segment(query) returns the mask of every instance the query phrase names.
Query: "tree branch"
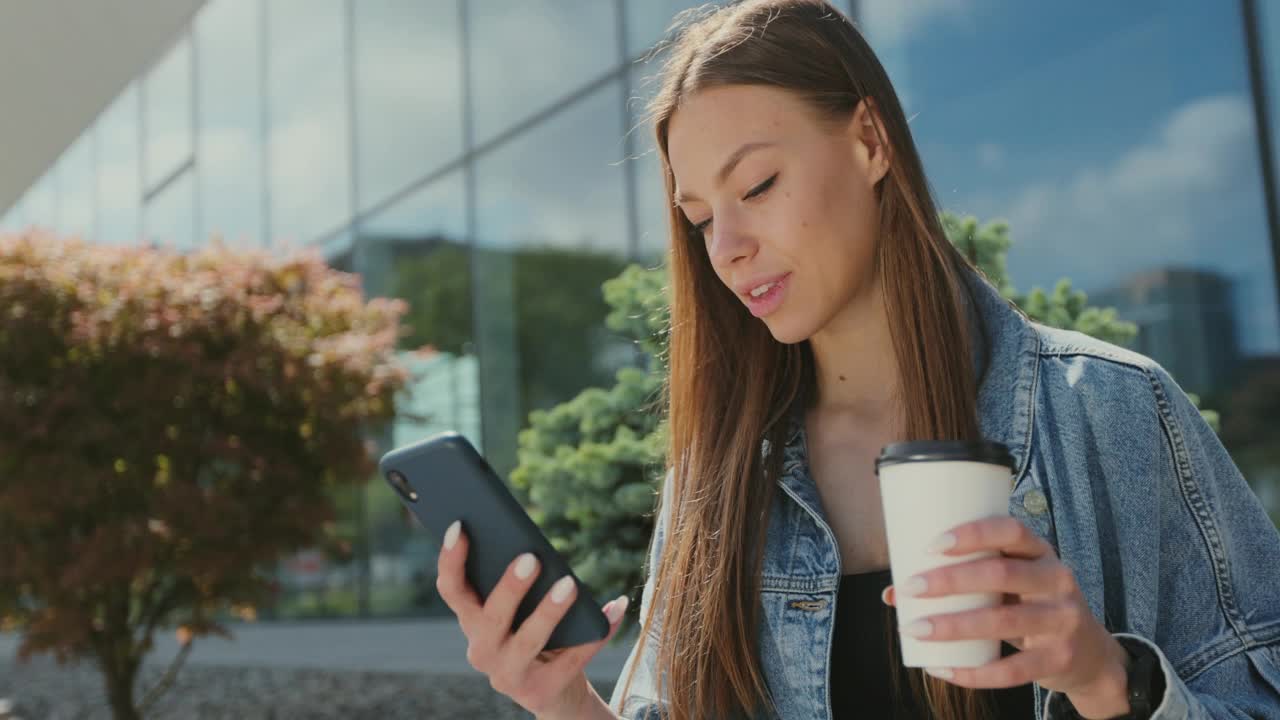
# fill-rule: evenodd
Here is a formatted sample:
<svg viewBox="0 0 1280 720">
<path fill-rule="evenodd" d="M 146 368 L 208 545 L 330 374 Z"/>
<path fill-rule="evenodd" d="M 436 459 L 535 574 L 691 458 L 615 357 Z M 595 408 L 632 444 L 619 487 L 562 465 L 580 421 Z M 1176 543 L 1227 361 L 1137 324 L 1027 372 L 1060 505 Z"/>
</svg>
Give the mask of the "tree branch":
<svg viewBox="0 0 1280 720">
<path fill-rule="evenodd" d="M 159 681 L 148 691 L 139 705 L 139 714 L 145 717 L 151 707 L 171 686 L 176 678 L 178 672 L 184 663 L 195 641 L 189 641 L 184 644 L 175 658 Z"/>
</svg>

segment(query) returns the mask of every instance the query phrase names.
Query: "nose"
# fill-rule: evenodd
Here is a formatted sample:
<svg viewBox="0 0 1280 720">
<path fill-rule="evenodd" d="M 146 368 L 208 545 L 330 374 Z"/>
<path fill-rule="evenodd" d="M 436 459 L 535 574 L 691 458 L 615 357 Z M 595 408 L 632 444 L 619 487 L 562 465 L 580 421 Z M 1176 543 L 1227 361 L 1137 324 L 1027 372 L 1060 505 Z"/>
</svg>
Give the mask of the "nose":
<svg viewBox="0 0 1280 720">
<path fill-rule="evenodd" d="M 718 217 L 712 228 L 712 235 L 708 249 L 708 255 L 714 267 L 727 267 L 740 260 L 748 258 L 756 252 L 758 245 L 750 233 L 743 227 L 737 223 L 723 221 Z"/>
</svg>

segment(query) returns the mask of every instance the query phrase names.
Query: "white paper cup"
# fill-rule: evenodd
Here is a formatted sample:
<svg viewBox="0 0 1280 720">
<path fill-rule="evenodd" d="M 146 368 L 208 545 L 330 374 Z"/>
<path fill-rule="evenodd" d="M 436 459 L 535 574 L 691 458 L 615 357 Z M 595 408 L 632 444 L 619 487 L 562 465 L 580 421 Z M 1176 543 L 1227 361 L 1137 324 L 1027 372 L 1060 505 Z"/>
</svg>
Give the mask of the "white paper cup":
<svg viewBox="0 0 1280 720">
<path fill-rule="evenodd" d="M 927 551 L 928 546 L 940 535 L 966 522 L 1007 514 L 1013 474 L 1013 461 L 1004 445 L 989 442 L 925 441 L 892 444 L 884 448 L 876 462 L 882 496 L 903 663 L 907 667 L 978 667 L 1000 658 L 1001 640 L 924 641 L 905 635 L 900 631 L 916 620 L 935 615 L 996 606 L 1002 601 L 1000 593 L 961 594 L 934 598 L 910 598 L 897 591 L 913 576 L 937 567 L 994 555 L 993 551 L 952 557 Z"/>
</svg>

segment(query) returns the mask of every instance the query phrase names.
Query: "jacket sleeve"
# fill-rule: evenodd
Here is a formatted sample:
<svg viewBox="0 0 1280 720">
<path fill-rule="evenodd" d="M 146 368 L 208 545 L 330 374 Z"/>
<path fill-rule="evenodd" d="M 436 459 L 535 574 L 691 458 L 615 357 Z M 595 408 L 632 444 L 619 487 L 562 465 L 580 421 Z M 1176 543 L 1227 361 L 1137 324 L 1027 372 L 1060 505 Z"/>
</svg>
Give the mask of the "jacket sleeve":
<svg viewBox="0 0 1280 720">
<path fill-rule="evenodd" d="M 1166 516 L 1150 519 L 1159 526 L 1161 547 L 1188 547 L 1213 568 L 1216 588 L 1205 588 L 1205 592 L 1216 592 L 1221 618 L 1194 618 L 1183 631 L 1204 633 L 1203 650 L 1190 657 L 1177 659 L 1185 679 L 1175 670 L 1175 664 L 1153 640 L 1133 633 L 1115 633 L 1141 641 L 1158 656 L 1165 683 L 1164 696 L 1154 700 L 1153 720 L 1280 720 L 1280 534 L 1211 427 L 1168 374 L 1157 366 L 1151 371 L 1166 455 L 1151 465 L 1166 468 L 1156 486 L 1163 497 L 1157 505 Z M 1059 708 L 1058 692 L 1046 697 L 1044 718 L 1055 720 L 1067 717 Z M 1177 605 L 1180 598 L 1161 596 L 1159 603 Z M 1221 633 L 1208 628 L 1227 628 Z"/>
<path fill-rule="evenodd" d="M 665 705 L 657 700 L 657 675 L 656 665 L 661 614 L 655 614 L 654 625 L 648 631 L 648 638 L 642 650 L 638 639 L 624 665 L 613 690 L 609 705 L 612 710 L 628 720 L 658 719 L 665 716 Z M 641 619 L 645 618 L 653 601 L 654 585 L 654 574 L 662 549 L 669 520 L 671 476 L 670 471 L 664 480 L 664 485 L 661 491 L 661 505 L 655 522 L 646 565 L 646 581 L 643 587 L 639 612 Z M 627 677 L 634 666 L 636 673 L 624 699 L 622 695 Z"/>
</svg>

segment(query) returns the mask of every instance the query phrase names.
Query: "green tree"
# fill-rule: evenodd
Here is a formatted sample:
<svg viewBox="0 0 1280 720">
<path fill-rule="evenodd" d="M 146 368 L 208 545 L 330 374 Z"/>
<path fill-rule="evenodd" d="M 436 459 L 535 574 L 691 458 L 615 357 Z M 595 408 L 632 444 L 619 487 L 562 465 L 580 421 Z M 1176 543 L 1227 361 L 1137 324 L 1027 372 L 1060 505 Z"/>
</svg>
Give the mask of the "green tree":
<svg viewBox="0 0 1280 720">
<path fill-rule="evenodd" d="M 333 494 L 372 475 L 374 465 L 365 436 L 368 427 L 391 421 L 406 375 L 392 360 L 403 307 L 398 301 L 365 301 L 353 276 L 329 270 L 317 256 L 280 258 L 213 247 L 192 256 L 151 249 L 95 246 L 34 233 L 0 238 L 0 548 L 0 626 L 21 631 L 20 658 L 50 651 L 61 662 L 93 658 L 103 674 L 110 706 L 117 720 L 137 719 L 172 677 L 196 637 L 228 633 L 216 620 L 228 608 L 251 608 L 271 598 L 274 562 L 287 552 L 320 544 L 326 527 L 333 527 Z M 176 625 L 185 646 L 167 677 L 139 703 L 135 699 L 136 674 L 159 629 Z"/>
<path fill-rule="evenodd" d="M 669 315 L 665 271 L 632 267 L 604 286 L 604 296 L 613 309 L 608 318 L 609 326 L 638 343 L 646 358 L 644 366 L 620 371 L 612 388 L 591 388 L 551 410 L 531 413 L 528 428 L 520 433 L 519 465 L 510 478 L 525 505 L 556 547 L 568 557 L 582 579 L 607 597 L 643 585 L 644 564 L 665 447 L 661 408 L 656 406 L 664 376 Z M 1061 280 L 1050 293 L 1035 287 L 1025 295 L 1018 292 L 1007 275 L 1006 256 L 1012 243 L 1007 222 L 984 222 L 943 212 L 940 217 L 949 240 L 1033 320 L 1056 327 L 1077 330 L 1113 343 L 1127 343 L 1138 332 L 1135 325 L 1118 319 L 1113 309 L 1089 307 L 1085 293 L 1073 289 L 1069 280 Z M 630 623 L 638 616 L 638 604 L 629 607 Z M 1205 413 L 1215 425 L 1217 414 Z"/>
</svg>

